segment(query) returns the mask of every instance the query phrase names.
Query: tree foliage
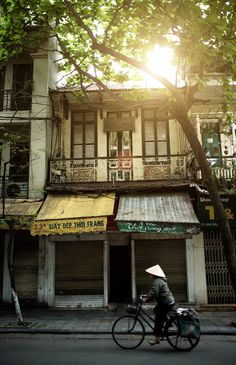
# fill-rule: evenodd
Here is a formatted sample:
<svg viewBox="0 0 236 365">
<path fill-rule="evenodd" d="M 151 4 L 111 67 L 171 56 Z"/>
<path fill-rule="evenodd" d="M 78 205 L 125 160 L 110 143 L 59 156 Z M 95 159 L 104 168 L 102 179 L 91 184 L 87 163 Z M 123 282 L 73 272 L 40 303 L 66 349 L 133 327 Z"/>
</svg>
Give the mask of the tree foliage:
<svg viewBox="0 0 236 365">
<path fill-rule="evenodd" d="M 114 57 L 97 50 L 94 40 L 101 45 L 144 63 L 148 51 L 156 44 L 172 46 L 175 50 L 176 60 L 181 66 L 187 65 L 194 69 L 203 70 L 210 67 L 219 66 L 227 70 L 231 75 L 236 76 L 236 65 L 235 61 L 236 47 L 236 31 L 235 18 L 236 8 L 235 1 L 209 0 L 204 1 L 186 0 L 109 0 L 88 1 L 84 0 L 77 1 L 65 0 L 6 0 L 2 8 L 2 14 L 0 26 L 0 36 L 1 62 L 5 61 L 24 49 L 28 27 L 38 27 L 38 32 L 46 31 L 58 35 L 62 53 L 65 49 L 76 62 L 77 68 L 72 74 L 76 79 L 71 78 L 71 83 L 78 82 L 78 78 L 86 83 L 91 80 L 81 71 L 95 73 L 105 80 L 120 80 L 129 76 L 128 72 L 123 71 L 117 74 L 114 70 L 112 61 Z M 65 56 L 64 67 L 71 72 L 71 63 Z"/>
</svg>

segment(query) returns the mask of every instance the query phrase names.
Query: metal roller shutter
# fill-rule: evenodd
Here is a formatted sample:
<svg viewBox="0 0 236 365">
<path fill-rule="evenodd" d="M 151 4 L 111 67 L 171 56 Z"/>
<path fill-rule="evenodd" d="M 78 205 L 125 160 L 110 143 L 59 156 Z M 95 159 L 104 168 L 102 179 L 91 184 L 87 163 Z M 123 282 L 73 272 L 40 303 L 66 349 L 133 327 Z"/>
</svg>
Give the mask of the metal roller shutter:
<svg viewBox="0 0 236 365">
<path fill-rule="evenodd" d="M 0 232 L 0 301 L 2 298 L 3 280 L 3 272 L 4 256 L 4 233 L 2 232 Z"/>
<path fill-rule="evenodd" d="M 55 284 L 56 295 L 94 295 L 103 293 L 103 242 L 99 241 L 100 242 L 76 242 L 56 243 Z"/>
<path fill-rule="evenodd" d="M 206 277 L 207 283 L 208 303 L 211 304 L 226 304 L 235 303 L 236 296 L 233 289 L 231 282 L 225 257 L 220 232 L 216 231 L 205 231 L 204 234 L 205 261 L 206 267 Z M 231 231 L 234 238 L 236 245 L 236 231 Z"/>
<path fill-rule="evenodd" d="M 185 302 L 187 299 L 186 272 L 185 253 L 185 240 L 147 240 L 145 241 L 136 241 L 136 266 L 137 288 L 138 294 L 144 293 L 148 291 L 152 283 L 152 279 L 150 277 L 145 271 L 145 269 L 154 265 L 158 264 L 161 266 L 167 277 L 169 286 L 174 295 L 177 302 Z"/>
<path fill-rule="evenodd" d="M 15 283 L 17 294 L 20 299 L 33 300 L 37 300 L 38 273 L 38 238 L 32 236 L 28 233 L 25 232 L 21 233 L 16 232 L 14 238 L 14 263 Z"/>
</svg>

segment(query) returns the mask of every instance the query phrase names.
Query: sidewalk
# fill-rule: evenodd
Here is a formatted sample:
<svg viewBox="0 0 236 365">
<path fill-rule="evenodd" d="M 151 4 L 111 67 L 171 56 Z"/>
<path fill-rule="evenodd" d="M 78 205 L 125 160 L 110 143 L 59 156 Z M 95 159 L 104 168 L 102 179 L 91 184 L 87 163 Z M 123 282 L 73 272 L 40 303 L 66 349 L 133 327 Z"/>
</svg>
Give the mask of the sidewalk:
<svg viewBox="0 0 236 365">
<path fill-rule="evenodd" d="M 60 310 L 45 308 L 24 308 L 22 311 L 23 319 L 26 325 L 22 326 L 17 325 L 17 320 L 14 309 L 0 309 L 0 334 L 7 333 L 26 333 L 55 334 L 111 334 L 112 325 L 119 316 L 126 313 L 119 311 L 115 312 L 103 310 Z M 201 335 L 236 335 L 236 311 L 212 311 L 210 312 L 199 312 L 199 316 L 201 325 Z"/>
</svg>

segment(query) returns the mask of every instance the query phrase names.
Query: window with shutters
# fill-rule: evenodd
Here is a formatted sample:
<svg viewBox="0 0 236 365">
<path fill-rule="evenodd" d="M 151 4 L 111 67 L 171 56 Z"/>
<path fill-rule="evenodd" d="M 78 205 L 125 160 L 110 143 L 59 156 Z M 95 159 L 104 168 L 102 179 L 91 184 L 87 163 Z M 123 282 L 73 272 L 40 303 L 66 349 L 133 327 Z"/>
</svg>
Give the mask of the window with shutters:
<svg viewBox="0 0 236 365">
<path fill-rule="evenodd" d="M 143 153 L 145 157 L 149 157 L 156 161 L 163 162 L 168 161 L 169 153 L 169 138 L 168 121 L 163 114 L 159 112 L 159 110 L 152 109 L 143 110 L 142 118 L 143 120 Z"/>
<path fill-rule="evenodd" d="M 74 113 L 73 117 L 72 130 L 72 149 L 71 153 L 73 158 L 84 159 L 91 159 L 96 158 L 97 154 L 97 142 L 96 138 L 97 130 L 97 117 L 96 112 L 92 112 L 88 111 L 89 112 L 78 112 Z"/>
<path fill-rule="evenodd" d="M 32 93 L 33 71 L 33 63 L 23 63 L 21 64 L 13 64 L 13 74 L 12 91 L 11 106 L 11 110 L 30 110 L 32 101 Z"/>
</svg>

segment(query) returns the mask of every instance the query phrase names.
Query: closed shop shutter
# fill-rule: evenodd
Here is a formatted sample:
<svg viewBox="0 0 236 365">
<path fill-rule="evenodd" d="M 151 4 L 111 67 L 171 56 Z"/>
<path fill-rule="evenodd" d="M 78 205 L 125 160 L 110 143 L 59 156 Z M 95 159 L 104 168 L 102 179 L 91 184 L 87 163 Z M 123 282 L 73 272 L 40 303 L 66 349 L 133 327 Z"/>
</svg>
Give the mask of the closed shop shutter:
<svg viewBox="0 0 236 365">
<path fill-rule="evenodd" d="M 228 268 L 223 249 L 223 246 L 220 231 L 204 231 L 204 240 L 205 256 L 206 274 L 207 288 L 208 300 L 208 304 L 226 304 L 235 303 L 236 298 L 228 270 Z M 236 231 L 231 231 L 233 237 L 236 245 Z"/>
<path fill-rule="evenodd" d="M 37 300 L 38 271 L 38 237 L 32 237 L 29 233 L 25 232 L 16 232 L 14 238 L 14 263 L 15 283 L 17 294 L 20 299 L 33 300 Z"/>
<path fill-rule="evenodd" d="M 103 294 L 103 242 L 99 241 L 100 242 L 76 242 L 56 243 L 55 280 L 55 287 L 56 295 L 92 295 Z"/>
<path fill-rule="evenodd" d="M 2 232 L 0 232 L 0 301 L 2 298 L 3 280 L 3 271 L 4 255 L 4 233 Z"/>
<path fill-rule="evenodd" d="M 185 240 L 147 240 L 145 241 L 136 241 L 135 245 L 136 249 L 136 266 L 137 288 L 138 295 L 147 292 L 150 288 L 152 281 L 150 277 L 145 271 L 145 269 L 154 265 L 158 264 L 161 266 L 167 277 L 169 286 L 175 297 L 176 302 L 185 302 L 187 299 L 186 272 L 185 251 Z"/>
</svg>

